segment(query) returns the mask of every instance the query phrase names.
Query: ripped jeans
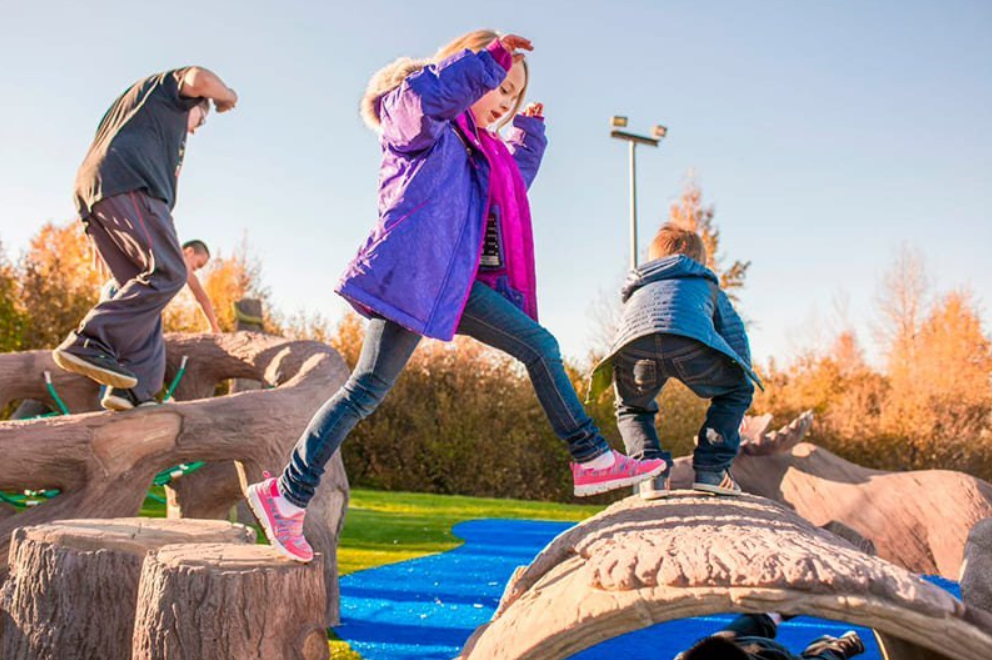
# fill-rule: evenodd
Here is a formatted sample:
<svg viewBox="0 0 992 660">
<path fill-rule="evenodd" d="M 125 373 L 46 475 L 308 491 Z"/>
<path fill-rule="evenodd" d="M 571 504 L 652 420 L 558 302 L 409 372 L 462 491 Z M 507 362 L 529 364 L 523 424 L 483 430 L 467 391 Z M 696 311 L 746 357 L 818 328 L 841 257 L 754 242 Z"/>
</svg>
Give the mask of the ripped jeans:
<svg viewBox="0 0 992 660">
<path fill-rule="evenodd" d="M 662 449 L 654 421 L 659 410 L 656 399 L 669 378 L 680 380 L 697 396 L 712 400 L 705 421 L 697 436 L 692 466 L 696 471 L 719 472 L 730 467 L 739 450 L 740 442 L 739 428 L 745 414 L 752 402 L 754 387 L 741 367 L 730 357 L 696 340 L 682 336 L 659 333 L 642 337 L 627 344 L 614 359 L 614 375 L 618 427 L 630 457 L 640 459 L 663 458 L 671 463 L 671 454 Z"/>
</svg>

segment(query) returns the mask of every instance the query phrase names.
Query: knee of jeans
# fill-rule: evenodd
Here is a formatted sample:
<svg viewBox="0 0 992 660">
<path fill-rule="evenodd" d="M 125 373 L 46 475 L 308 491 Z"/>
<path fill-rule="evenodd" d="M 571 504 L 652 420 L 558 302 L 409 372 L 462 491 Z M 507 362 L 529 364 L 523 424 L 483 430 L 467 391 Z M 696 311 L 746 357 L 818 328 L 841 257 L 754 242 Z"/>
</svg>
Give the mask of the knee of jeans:
<svg viewBox="0 0 992 660">
<path fill-rule="evenodd" d="M 347 400 L 362 418 L 366 417 L 372 413 L 381 402 L 390 388 L 391 384 L 378 377 L 374 373 L 366 372 L 359 374 L 353 374 L 344 387 L 347 394 Z"/>
<path fill-rule="evenodd" d="M 534 353 L 525 363 L 529 366 L 540 361 L 546 362 L 561 361 L 561 355 L 559 343 L 551 333 L 543 329 L 536 335 L 531 347 Z"/>
</svg>

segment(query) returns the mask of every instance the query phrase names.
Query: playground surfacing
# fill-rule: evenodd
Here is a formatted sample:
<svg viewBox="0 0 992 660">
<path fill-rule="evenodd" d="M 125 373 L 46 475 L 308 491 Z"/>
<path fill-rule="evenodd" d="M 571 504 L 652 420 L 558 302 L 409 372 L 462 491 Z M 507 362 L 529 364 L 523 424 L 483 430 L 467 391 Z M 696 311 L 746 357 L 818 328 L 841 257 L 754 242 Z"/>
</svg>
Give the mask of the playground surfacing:
<svg viewBox="0 0 992 660">
<path fill-rule="evenodd" d="M 342 624 L 334 631 L 366 660 L 448 660 L 456 656 L 473 631 L 492 617 L 509 577 L 517 566 L 528 564 L 553 538 L 570 527 L 573 523 L 520 520 L 486 519 L 459 523 L 451 531 L 465 541 L 462 546 L 447 552 L 353 573 L 341 578 Z M 573 656 L 574 660 L 669 660 L 700 638 L 717 630 L 734 617 L 729 614 L 668 622 L 619 637 Z M 882 660 L 871 630 L 824 619 L 801 617 L 781 625 L 778 640 L 798 654 L 811 639 L 823 634 L 839 635 L 848 630 L 858 630 L 867 645 L 866 660 Z M 960 598 L 958 585 L 940 578 L 929 579 Z"/>
</svg>

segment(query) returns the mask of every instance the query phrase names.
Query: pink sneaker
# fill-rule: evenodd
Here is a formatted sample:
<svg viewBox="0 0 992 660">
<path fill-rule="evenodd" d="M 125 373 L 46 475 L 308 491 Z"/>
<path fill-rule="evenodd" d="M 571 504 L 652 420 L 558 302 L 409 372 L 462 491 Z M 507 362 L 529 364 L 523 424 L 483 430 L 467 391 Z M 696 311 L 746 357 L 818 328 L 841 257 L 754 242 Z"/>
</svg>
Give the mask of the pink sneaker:
<svg viewBox="0 0 992 660">
<path fill-rule="evenodd" d="M 279 495 L 277 481 L 267 472 L 263 472 L 263 482 L 252 484 L 247 488 L 247 503 L 260 524 L 267 539 L 282 554 L 290 559 L 303 563 L 311 562 L 315 553 L 302 534 L 305 511 L 288 517 L 281 514 L 275 500 Z"/>
<path fill-rule="evenodd" d="M 578 497 L 584 497 L 634 485 L 658 475 L 666 469 L 667 465 L 666 461 L 662 459 L 656 459 L 639 461 L 613 450 L 615 462 L 611 467 L 602 470 L 584 469 L 577 463 L 571 463 L 574 486 L 574 494 Z"/>
</svg>

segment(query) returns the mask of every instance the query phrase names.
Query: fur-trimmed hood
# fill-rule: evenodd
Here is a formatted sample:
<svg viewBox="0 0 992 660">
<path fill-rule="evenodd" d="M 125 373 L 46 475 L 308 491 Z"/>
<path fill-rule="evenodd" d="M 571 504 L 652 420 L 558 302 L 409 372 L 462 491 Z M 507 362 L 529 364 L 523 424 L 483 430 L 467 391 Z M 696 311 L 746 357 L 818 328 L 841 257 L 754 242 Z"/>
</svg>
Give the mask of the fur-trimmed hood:
<svg viewBox="0 0 992 660">
<path fill-rule="evenodd" d="M 386 94 L 400 86 L 407 77 L 422 70 L 433 62 L 429 59 L 415 59 L 407 57 L 400 57 L 375 73 L 370 79 L 365 92 L 360 102 L 360 114 L 365 124 L 371 129 L 377 132 L 381 131 L 380 108 L 379 100 Z"/>
</svg>

